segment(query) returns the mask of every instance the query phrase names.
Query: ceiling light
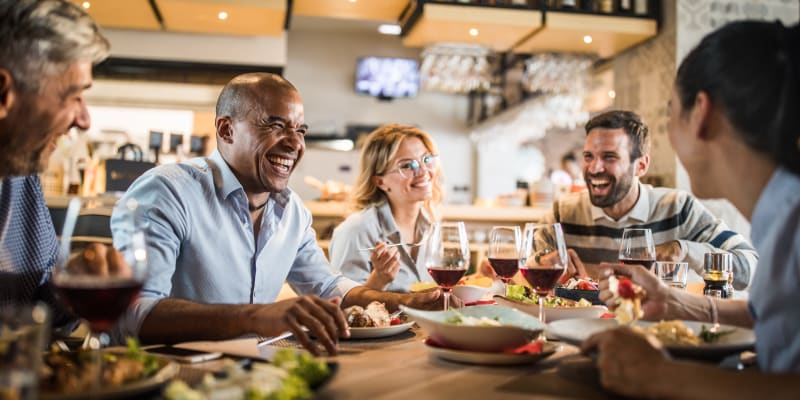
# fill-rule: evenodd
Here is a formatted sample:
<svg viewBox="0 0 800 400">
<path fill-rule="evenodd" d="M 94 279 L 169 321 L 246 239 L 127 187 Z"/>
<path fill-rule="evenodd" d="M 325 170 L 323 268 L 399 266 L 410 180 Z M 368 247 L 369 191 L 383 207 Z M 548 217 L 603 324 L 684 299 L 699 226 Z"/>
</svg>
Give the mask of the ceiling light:
<svg viewBox="0 0 800 400">
<path fill-rule="evenodd" d="M 228 17 L 228 13 L 224 11 L 220 11 L 218 15 L 218 19 L 222 20 L 226 20 Z"/>
<path fill-rule="evenodd" d="M 358 0 L 347 0 L 351 3 L 354 3 Z"/>
<path fill-rule="evenodd" d="M 85 9 L 89 9 L 91 5 L 90 2 L 86 1 L 85 1 L 82 3 L 82 7 Z"/>
<path fill-rule="evenodd" d="M 608 93 L 609 98 L 610 98 L 614 99 L 616 96 L 616 92 L 614 90 L 610 90 Z"/>
<path fill-rule="evenodd" d="M 400 26 L 396 24 L 382 24 L 377 27 L 379 28 L 378 29 L 379 33 L 386 35 L 400 35 L 402 30 Z"/>
<path fill-rule="evenodd" d="M 479 32 L 477 28 L 470 28 L 469 30 L 469 34 L 472 36 L 478 36 Z"/>
<path fill-rule="evenodd" d="M 593 39 L 590 35 L 587 35 L 583 37 L 583 39 L 584 43 L 588 44 L 592 43 Z"/>
</svg>

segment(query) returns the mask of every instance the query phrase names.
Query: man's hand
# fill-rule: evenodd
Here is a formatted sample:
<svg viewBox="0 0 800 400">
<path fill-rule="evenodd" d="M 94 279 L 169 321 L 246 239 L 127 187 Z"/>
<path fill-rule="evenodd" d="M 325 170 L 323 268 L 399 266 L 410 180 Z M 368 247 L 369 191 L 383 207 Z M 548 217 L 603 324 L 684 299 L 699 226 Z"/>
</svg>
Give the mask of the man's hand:
<svg viewBox="0 0 800 400">
<path fill-rule="evenodd" d="M 661 261 L 669 261 L 678 262 L 683 261 L 686 255 L 678 241 L 671 241 L 666 243 L 656 246 L 656 260 Z"/>
<path fill-rule="evenodd" d="M 257 326 L 264 326 L 255 333 L 267 332 L 271 334 L 288 330 L 292 332 L 297 341 L 305 348 L 317 357 L 321 353 L 310 337 L 309 333 L 320 342 L 330 355 L 337 354 L 338 337 L 349 337 L 349 331 L 345 317 L 339 305 L 341 300 L 337 298 L 331 301 L 325 300 L 315 295 L 306 295 L 263 306 L 256 314 Z M 309 332 L 305 331 L 303 327 L 307 328 Z"/>
<path fill-rule="evenodd" d="M 658 341 L 637 333 L 627 326 L 596 334 L 588 338 L 581 346 L 582 353 L 588 354 L 597 351 L 597 369 L 600 375 L 600 381 L 603 387 L 617 393 L 633 397 L 654 397 L 656 389 L 652 385 L 662 381 L 666 377 L 660 371 L 669 358 Z"/>
<path fill-rule="evenodd" d="M 131 269 L 120 252 L 112 247 L 99 243 L 89 243 L 81 252 L 70 259 L 67 265 L 67 269 L 70 273 L 79 274 L 88 274 L 102 276 L 108 276 L 131 277 L 132 273 Z"/>
<path fill-rule="evenodd" d="M 667 304 L 670 297 L 670 287 L 664 283 L 656 276 L 640 265 L 630 265 L 601 263 L 602 273 L 603 278 L 599 286 L 600 291 L 599 297 L 611 310 L 615 309 L 617 305 L 614 301 L 614 296 L 609 290 L 608 277 L 612 275 L 619 275 L 629 277 L 633 283 L 640 285 L 644 290 L 645 294 L 642 300 L 643 319 L 661 319 L 667 313 Z"/>
<path fill-rule="evenodd" d="M 490 263 L 488 258 L 483 258 L 479 263 L 477 270 L 478 274 L 488 277 L 494 280 L 499 279 L 496 273 Z"/>
<path fill-rule="evenodd" d="M 372 268 L 370 275 L 364 285 L 374 290 L 384 290 L 395 278 L 400 268 L 399 257 L 399 250 L 395 247 L 387 247 L 386 242 L 377 242 L 370 257 L 370 261 Z"/>
<path fill-rule="evenodd" d="M 415 293 L 401 294 L 400 303 L 411 308 L 429 310 L 439 310 L 443 309 L 443 300 L 442 291 L 438 288 L 434 288 L 429 290 Z M 463 306 L 462 302 L 456 296 L 450 296 L 450 306 L 455 307 L 459 307 Z"/>
<path fill-rule="evenodd" d="M 580 278 L 588 278 L 585 266 L 577 254 L 573 249 L 567 249 L 568 257 L 568 261 L 567 270 L 565 274 L 561 278 L 559 283 L 564 283 L 568 281 L 571 277 L 576 276 Z"/>
</svg>

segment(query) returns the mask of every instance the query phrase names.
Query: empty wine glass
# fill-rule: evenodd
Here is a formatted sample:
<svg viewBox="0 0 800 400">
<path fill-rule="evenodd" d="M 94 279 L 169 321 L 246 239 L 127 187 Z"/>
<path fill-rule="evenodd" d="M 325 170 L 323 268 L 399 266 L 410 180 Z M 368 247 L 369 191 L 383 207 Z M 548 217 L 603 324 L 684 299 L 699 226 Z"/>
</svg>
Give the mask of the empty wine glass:
<svg viewBox="0 0 800 400">
<path fill-rule="evenodd" d="M 494 226 L 489 233 L 489 245 L 487 254 L 490 263 L 495 272 L 504 283 L 504 289 L 519 269 L 521 254 L 522 234 L 519 226 Z"/>
<path fill-rule="evenodd" d="M 545 324 L 544 302 L 547 295 L 555 287 L 567 268 L 568 257 L 562 229 L 560 224 L 544 224 L 526 223 L 523 238 L 523 255 L 525 260 L 524 265 L 520 267 L 520 271 L 536 293 L 538 297 L 537 301 L 539 306 L 539 320 Z M 540 340 L 545 340 L 544 334 L 540 334 Z"/>
<path fill-rule="evenodd" d="M 625 228 L 623 232 L 619 256 L 620 263 L 625 264 L 639 264 L 644 266 L 651 271 L 656 259 L 656 253 L 652 234 L 650 229 L 631 228 Z"/>
<path fill-rule="evenodd" d="M 432 226 L 425 250 L 425 264 L 428 272 L 443 291 L 444 299 L 444 310 L 448 309 L 450 294 L 452 289 L 465 274 L 469 265 L 470 254 L 468 240 L 465 226 L 463 222 L 437 222 Z"/>
<path fill-rule="evenodd" d="M 122 258 L 115 256 L 108 257 L 105 245 L 82 241 L 73 240 L 72 234 L 81 207 L 79 199 L 72 199 L 69 205 L 60 244 L 58 262 L 53 271 L 52 282 L 59 298 L 63 302 L 77 315 L 87 322 L 90 332 L 84 343 L 83 348 L 92 351 L 96 374 L 94 381 L 95 388 L 101 384 L 102 358 L 99 353 L 102 347 L 108 344 L 108 332 L 119 317 L 123 314 L 138 295 L 147 273 L 147 254 L 144 234 L 139 222 L 136 218 L 136 201 L 117 206 L 126 208 L 126 216 L 132 219 L 125 229 L 116 232 Z"/>
</svg>

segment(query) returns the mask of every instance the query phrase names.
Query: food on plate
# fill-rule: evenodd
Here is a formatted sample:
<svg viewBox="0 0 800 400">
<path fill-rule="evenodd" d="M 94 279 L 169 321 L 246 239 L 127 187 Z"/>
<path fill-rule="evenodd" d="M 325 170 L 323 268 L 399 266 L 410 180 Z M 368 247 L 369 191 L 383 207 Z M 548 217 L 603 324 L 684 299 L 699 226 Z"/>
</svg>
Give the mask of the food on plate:
<svg viewBox="0 0 800 400">
<path fill-rule="evenodd" d="M 599 290 L 598 284 L 590 278 L 571 277 L 568 281 L 563 284 L 562 286 L 572 290 Z"/>
<path fill-rule="evenodd" d="M 366 309 L 360 306 L 353 306 L 346 309 L 344 311 L 348 325 L 355 328 L 362 327 L 386 327 L 391 325 L 392 319 L 385 307 L 384 303 L 373 301 L 366 308 Z"/>
<path fill-rule="evenodd" d="M 485 316 L 477 317 L 468 316 L 457 313 L 455 315 L 446 319 L 446 322 L 457 325 L 470 326 L 503 326 L 499 321 L 499 317 L 490 318 Z"/>
<path fill-rule="evenodd" d="M 477 275 L 471 275 L 463 278 L 458 282 L 458 285 L 469 285 L 483 287 L 488 288 L 492 287 L 493 283 L 492 279 L 488 277 Z"/>
<path fill-rule="evenodd" d="M 332 374 L 327 364 L 304 352 L 300 353 L 290 349 L 281 349 L 275 355 L 271 364 L 263 363 L 242 363 L 227 359 L 221 371 L 204 375 L 201 383 L 193 389 L 182 380 L 173 381 L 163 393 L 167 400 L 211 399 L 240 399 L 244 400 L 277 399 L 295 400 L 309 398 L 312 394 L 312 387 L 326 380 Z"/>
<path fill-rule="evenodd" d="M 643 316 L 643 312 L 641 308 L 641 300 L 644 295 L 644 291 L 642 287 L 633 283 L 628 277 L 617 277 L 613 275 L 609 277 L 609 290 L 613 295 L 612 299 L 617 305 L 613 312 L 620 323 L 626 324 L 634 322 Z"/>
<path fill-rule="evenodd" d="M 701 326 L 701 332 L 697 334 L 682 322 L 678 320 L 672 320 L 668 321 L 663 321 L 644 327 L 634 327 L 638 330 L 645 334 L 654 336 L 659 340 L 666 345 L 683 345 L 696 346 L 702 343 L 715 343 L 720 337 L 734 332 L 735 329 L 719 332 L 708 328 L 704 325 Z"/>
<path fill-rule="evenodd" d="M 91 389 L 98 365 L 92 363 L 92 354 L 88 351 L 61 351 L 56 348 L 44 354 L 40 383 L 40 390 L 46 393 L 68 393 L 86 391 Z M 139 346 L 138 342 L 132 339 L 128 339 L 127 351 L 123 353 L 104 352 L 101 379 L 101 387 L 117 386 L 147 378 L 155 374 L 161 366 L 156 356 L 144 352 Z"/>
<path fill-rule="evenodd" d="M 434 282 L 415 282 L 410 286 L 409 290 L 412 292 L 420 292 L 432 289 L 438 288 L 438 284 Z"/>
<path fill-rule="evenodd" d="M 517 285 L 509 284 L 506 289 L 506 298 L 512 300 L 518 301 L 530 304 L 534 304 L 538 305 L 539 297 L 531 288 L 523 285 Z M 544 306 L 549 307 L 589 307 L 593 304 L 585 299 L 576 302 L 571 300 L 553 296 L 548 296 L 544 298 Z"/>
</svg>

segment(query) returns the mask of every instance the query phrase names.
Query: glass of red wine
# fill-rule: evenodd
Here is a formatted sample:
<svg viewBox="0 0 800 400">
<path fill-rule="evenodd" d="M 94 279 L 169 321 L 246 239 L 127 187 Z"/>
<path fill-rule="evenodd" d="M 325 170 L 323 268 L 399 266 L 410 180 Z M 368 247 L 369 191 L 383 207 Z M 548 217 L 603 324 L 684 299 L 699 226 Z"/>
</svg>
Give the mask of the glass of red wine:
<svg viewBox="0 0 800 400">
<path fill-rule="evenodd" d="M 489 261 L 496 274 L 504 283 L 504 289 L 508 283 L 519 270 L 521 255 L 522 234 L 519 226 L 495 226 L 490 230 L 489 237 L 489 245 L 487 253 Z"/>
<path fill-rule="evenodd" d="M 469 265 L 470 253 L 468 240 L 465 226 L 463 222 L 437 222 L 432 226 L 425 250 L 425 264 L 428 272 L 443 291 L 444 301 L 444 311 L 448 309 L 451 290 L 465 274 Z"/>
<path fill-rule="evenodd" d="M 568 257 L 561 224 L 541 224 L 527 223 L 523 235 L 522 253 L 524 261 L 524 265 L 520 267 L 520 272 L 532 287 L 538 297 L 537 302 L 539 306 L 539 320 L 545 324 L 544 303 L 546 297 L 554 288 L 567 269 Z M 541 334 L 539 340 L 545 340 L 544 334 Z"/>
<path fill-rule="evenodd" d="M 73 237 L 73 229 L 79 218 L 80 200 L 72 199 L 67 210 L 64 230 L 61 236 L 58 260 L 53 272 L 52 283 L 60 300 L 67 305 L 74 314 L 86 321 L 90 332 L 83 344 L 83 348 L 93 353 L 93 362 L 97 364 L 94 386 L 100 386 L 100 375 L 102 371 L 102 358 L 99 351 L 109 342 L 108 333 L 114 324 L 138 296 L 147 273 L 147 253 L 144 233 L 141 222 L 137 221 L 135 200 L 116 207 L 125 207 L 124 218 L 132 218 L 127 228 L 115 233 L 115 242 L 120 252 L 109 257 L 110 248 L 95 238 Z"/>
<path fill-rule="evenodd" d="M 656 253 L 652 233 L 650 229 L 633 228 L 625 228 L 623 232 L 619 254 L 619 261 L 623 264 L 639 264 L 652 271 L 652 268 L 656 260 Z"/>
</svg>

